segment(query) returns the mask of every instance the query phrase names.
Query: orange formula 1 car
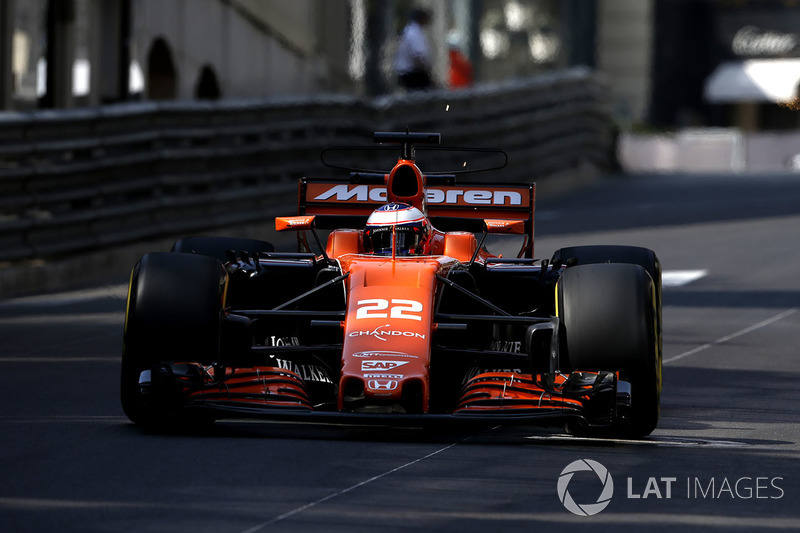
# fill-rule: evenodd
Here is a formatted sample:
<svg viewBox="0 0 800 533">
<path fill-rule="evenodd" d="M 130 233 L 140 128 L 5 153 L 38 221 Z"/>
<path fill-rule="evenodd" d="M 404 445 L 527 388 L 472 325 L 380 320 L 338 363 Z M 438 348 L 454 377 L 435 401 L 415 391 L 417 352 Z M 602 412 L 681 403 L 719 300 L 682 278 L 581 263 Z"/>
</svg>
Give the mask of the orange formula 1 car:
<svg viewBox="0 0 800 533">
<path fill-rule="evenodd" d="M 456 174 L 473 170 L 457 164 L 459 171 L 422 173 L 416 154 L 452 156 L 458 150 L 439 147 L 439 134 L 379 132 L 371 149 L 394 150 L 389 173 L 350 168 L 349 180 L 299 180 L 299 215 L 276 218 L 276 230 L 297 232 L 300 253 L 276 252 L 270 243 L 242 238 L 188 237 L 176 242 L 171 252 L 145 254 L 134 268 L 129 287 L 121 371 L 121 402 L 128 417 L 137 424 L 150 427 L 250 416 L 313 421 L 404 423 L 456 421 L 565 425 L 572 432 L 640 437 L 650 434 L 658 424 L 661 381 L 661 267 L 655 254 L 649 249 L 624 246 L 580 246 L 559 249 L 551 259 L 533 259 L 534 185 L 456 184 Z M 516 235 L 523 242 L 517 257 L 499 257 L 487 251 L 487 240 L 498 240 L 495 234 Z M 477 158 L 499 154 L 505 164 L 504 152 L 476 149 L 467 153 Z M 322 155 L 328 165 L 336 152 L 333 148 Z M 323 247 L 320 234 L 332 228 Z"/>
</svg>

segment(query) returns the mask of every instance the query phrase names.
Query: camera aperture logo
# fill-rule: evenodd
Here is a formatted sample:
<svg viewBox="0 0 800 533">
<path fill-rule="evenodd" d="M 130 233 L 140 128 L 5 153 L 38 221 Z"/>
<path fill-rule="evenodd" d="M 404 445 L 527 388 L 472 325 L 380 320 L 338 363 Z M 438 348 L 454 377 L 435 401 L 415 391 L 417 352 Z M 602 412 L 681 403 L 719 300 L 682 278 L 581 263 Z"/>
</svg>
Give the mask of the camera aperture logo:
<svg viewBox="0 0 800 533">
<path fill-rule="evenodd" d="M 568 511 L 580 516 L 591 516 L 599 513 L 605 509 L 610 502 L 613 495 L 614 487 L 613 480 L 607 469 L 599 462 L 589 459 L 579 459 L 566 466 L 560 474 L 557 485 L 557 491 L 560 501 Z M 594 503 L 577 503 L 569 492 L 568 487 L 576 472 L 592 471 L 596 474 L 602 488 L 599 495 Z"/>
</svg>

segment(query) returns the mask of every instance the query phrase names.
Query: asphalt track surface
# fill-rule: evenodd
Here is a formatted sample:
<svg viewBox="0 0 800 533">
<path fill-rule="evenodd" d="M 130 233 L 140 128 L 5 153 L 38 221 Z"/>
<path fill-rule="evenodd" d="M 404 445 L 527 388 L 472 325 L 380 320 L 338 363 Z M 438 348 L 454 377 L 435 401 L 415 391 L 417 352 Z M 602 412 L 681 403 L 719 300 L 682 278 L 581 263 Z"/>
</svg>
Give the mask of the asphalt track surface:
<svg viewBox="0 0 800 533">
<path fill-rule="evenodd" d="M 208 434 L 146 435 L 125 419 L 118 402 L 118 377 L 125 290 L 121 285 L 0 301 L 0 531 L 206 531 L 239 533 L 269 531 L 533 531 L 537 529 L 615 531 L 624 528 L 659 530 L 796 530 L 800 515 L 800 177 L 650 176 L 611 180 L 537 207 L 537 257 L 547 257 L 559 246 L 601 243 L 643 245 L 656 250 L 666 271 L 692 271 L 700 278 L 664 287 L 664 382 L 662 423 L 649 439 L 628 442 L 570 438 L 556 428 L 514 427 L 441 431 L 310 425 L 246 421 L 218 422 Z M 577 471 L 570 479 L 568 465 L 586 459 L 602 464 L 613 482 L 613 495 L 599 514 L 577 517 L 561 503 L 556 486 L 564 470 L 566 494 L 578 505 L 593 504 L 602 496 L 602 480 L 591 470 Z"/>
</svg>

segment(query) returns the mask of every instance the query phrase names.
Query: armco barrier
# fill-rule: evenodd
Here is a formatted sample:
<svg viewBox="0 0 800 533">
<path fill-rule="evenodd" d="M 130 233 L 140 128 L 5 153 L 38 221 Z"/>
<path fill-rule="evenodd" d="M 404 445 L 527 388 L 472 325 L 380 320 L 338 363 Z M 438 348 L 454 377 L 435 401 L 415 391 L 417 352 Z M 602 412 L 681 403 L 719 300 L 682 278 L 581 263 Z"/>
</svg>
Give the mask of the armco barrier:
<svg viewBox="0 0 800 533">
<path fill-rule="evenodd" d="M 263 222 L 295 202 L 297 179 L 305 175 L 319 176 L 333 173 L 319 162 L 319 153 L 325 146 L 370 143 L 372 130 L 438 131 L 447 145 L 505 148 L 509 155 L 509 166 L 493 176 L 497 181 L 526 182 L 588 163 L 601 169 L 610 166 L 614 151 L 608 94 L 605 85 L 586 69 L 573 69 L 520 81 L 481 86 L 466 90 L 403 94 L 368 100 L 341 96 L 262 101 L 135 103 L 93 109 L 0 114 L 0 261 L 63 257 L 77 252 L 230 225 Z"/>
</svg>

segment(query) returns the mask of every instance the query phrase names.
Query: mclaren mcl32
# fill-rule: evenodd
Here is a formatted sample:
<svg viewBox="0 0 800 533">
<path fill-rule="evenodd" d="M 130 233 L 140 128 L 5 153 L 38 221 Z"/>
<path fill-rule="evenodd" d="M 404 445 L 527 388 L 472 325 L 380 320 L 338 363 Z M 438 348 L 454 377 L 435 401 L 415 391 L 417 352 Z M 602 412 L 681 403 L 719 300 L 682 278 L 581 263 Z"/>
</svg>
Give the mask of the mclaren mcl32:
<svg viewBox="0 0 800 533">
<path fill-rule="evenodd" d="M 279 252 L 268 242 L 244 238 L 188 237 L 176 241 L 171 251 L 144 254 L 132 270 L 127 304 L 121 371 L 121 401 L 126 415 L 138 425 L 155 428 L 178 424 L 204 424 L 219 418 L 258 417 L 313 421 L 403 423 L 447 420 L 566 426 L 573 433 L 639 437 L 651 434 L 659 420 L 661 381 L 661 267 L 653 250 L 627 246 L 576 246 L 558 249 L 550 259 L 534 259 L 533 230 L 535 184 L 458 183 L 461 172 L 502 168 L 506 154 L 492 150 L 469 151 L 474 158 L 498 157 L 495 167 L 424 173 L 421 159 L 452 158 L 453 149 L 438 146 L 439 134 L 376 132 L 377 147 L 393 151 L 386 171 L 347 167 L 346 179 L 300 179 L 298 213 L 274 219 L 278 231 L 297 232 L 298 251 Z M 488 243 L 499 235 L 515 236 L 521 243 L 517 256 L 504 257 L 490 253 Z M 332 166 L 336 148 L 323 153 L 323 160 Z"/>
</svg>

